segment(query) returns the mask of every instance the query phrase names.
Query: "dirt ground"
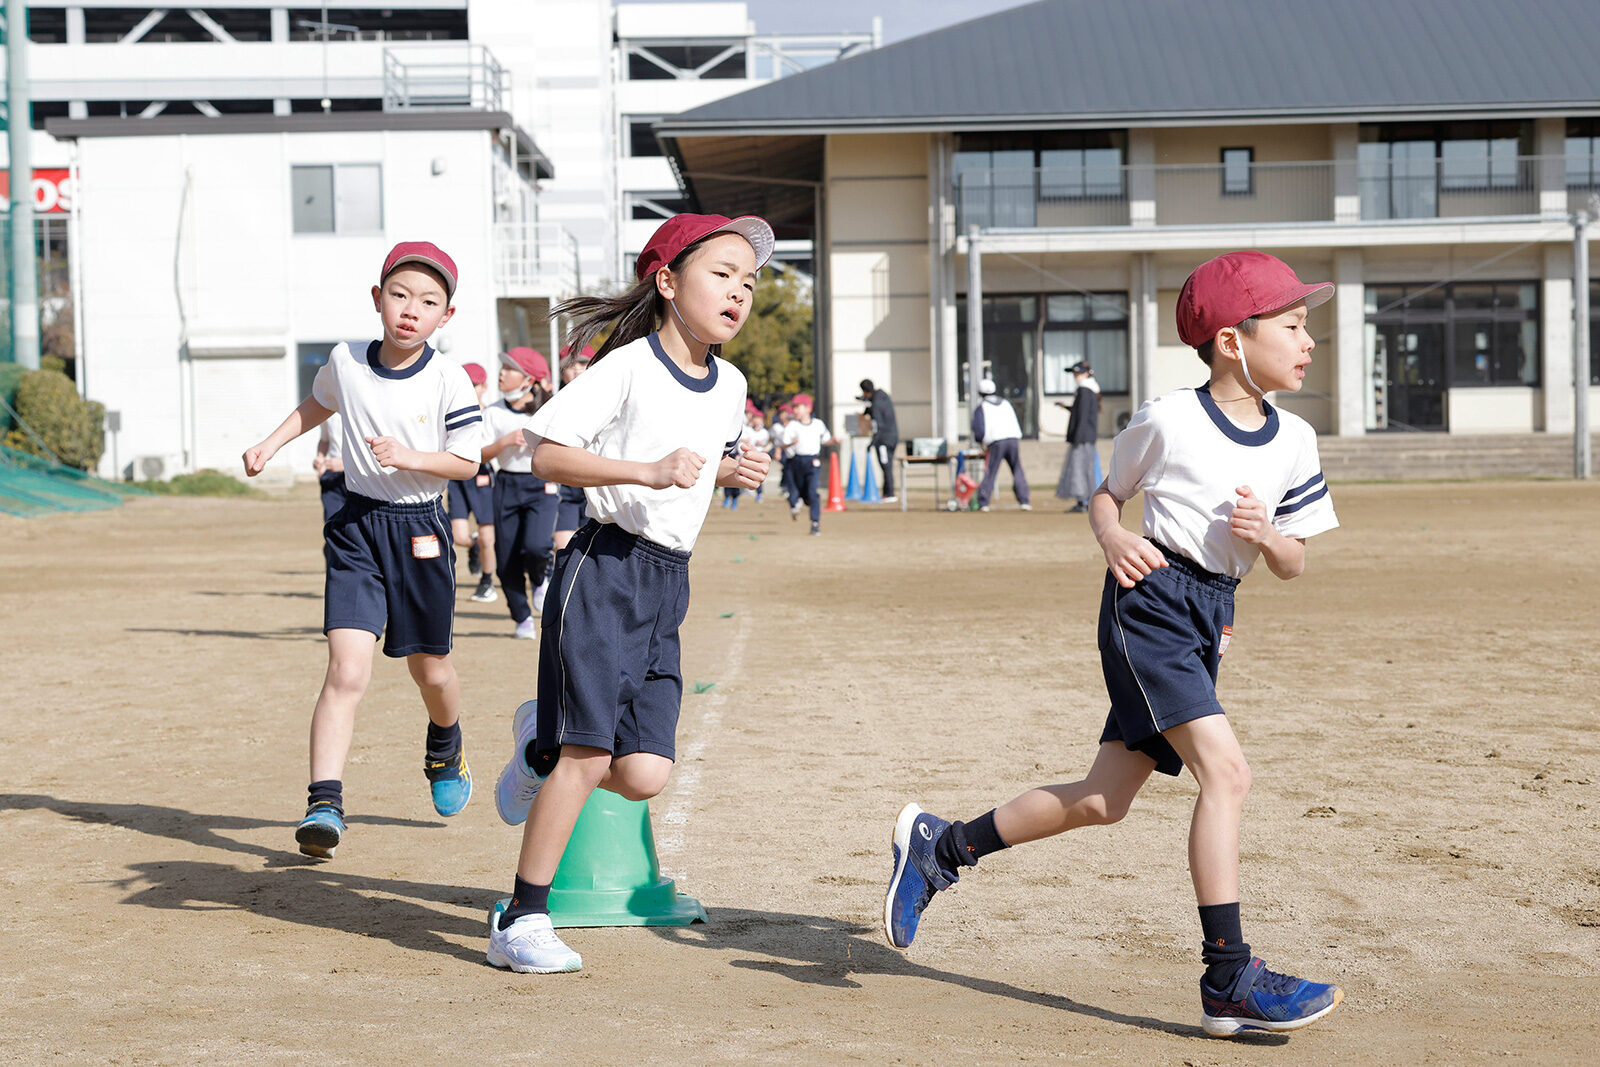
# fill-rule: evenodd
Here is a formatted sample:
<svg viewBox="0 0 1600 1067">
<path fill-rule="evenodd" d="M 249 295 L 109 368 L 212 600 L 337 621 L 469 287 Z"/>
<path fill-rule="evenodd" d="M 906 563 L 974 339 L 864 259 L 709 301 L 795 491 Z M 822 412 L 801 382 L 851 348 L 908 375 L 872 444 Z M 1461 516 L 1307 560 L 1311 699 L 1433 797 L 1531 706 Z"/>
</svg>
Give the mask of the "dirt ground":
<svg viewBox="0 0 1600 1067">
<path fill-rule="evenodd" d="M 1501 483 L 1335 486 L 1342 529 L 1313 540 L 1308 574 L 1284 584 L 1260 567 L 1243 586 L 1221 692 L 1255 773 L 1243 844 L 1245 934 L 1271 965 L 1343 985 L 1348 998 L 1330 1018 L 1292 1037 L 1210 1040 L 1198 1030 L 1198 928 L 1184 857 L 1192 778 L 1152 780 L 1126 821 L 995 854 L 934 903 L 909 954 L 887 948 L 878 929 L 894 814 L 909 799 L 948 817 L 971 818 L 1031 785 L 1074 779 L 1089 765 L 1106 708 L 1093 634 L 1103 565 L 1081 518 L 1051 506 L 978 515 L 853 507 L 811 539 L 777 502 L 712 513 L 695 555 L 684 675 L 716 687 L 685 698 L 673 784 L 652 804 L 662 866 L 711 911 L 704 927 L 570 931 L 585 967 L 578 975 L 514 976 L 485 965 L 485 908 L 509 889 L 519 834 L 497 821 L 491 796 L 513 707 L 533 693 L 535 645 L 511 640 L 505 605 L 458 602 L 457 657 L 466 692 L 465 736 L 480 790 L 465 814 L 447 822 L 433 815 L 419 765 L 425 717 L 402 665 L 381 660 L 362 710 L 345 787 L 352 828 L 335 861 L 315 864 L 296 853 L 291 833 L 304 801 L 307 720 L 323 668 L 319 510 L 310 486 L 268 501 L 152 500 L 97 514 L 0 521 L 6 743 L 0 746 L 0 1059 L 132 1062 L 486 1062 L 540 1055 L 605 1062 L 990 1062 L 1325 1063 L 1592 1062 L 1600 1043 L 1600 708 L 1600 586 L 1594 568 L 1600 484 Z"/>
</svg>

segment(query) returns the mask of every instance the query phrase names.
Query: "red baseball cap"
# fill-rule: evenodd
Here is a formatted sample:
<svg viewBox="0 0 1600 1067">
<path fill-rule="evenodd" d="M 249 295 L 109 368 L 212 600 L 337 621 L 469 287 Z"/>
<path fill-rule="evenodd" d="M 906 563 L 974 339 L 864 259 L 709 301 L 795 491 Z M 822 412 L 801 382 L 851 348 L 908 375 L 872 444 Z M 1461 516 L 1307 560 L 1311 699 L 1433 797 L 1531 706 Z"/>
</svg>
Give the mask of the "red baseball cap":
<svg viewBox="0 0 1600 1067">
<path fill-rule="evenodd" d="M 462 365 L 473 385 L 485 384 L 487 380 L 487 376 L 485 368 L 476 362 L 471 362 Z"/>
<path fill-rule="evenodd" d="M 445 253 L 431 242 L 400 242 L 390 251 L 384 262 L 380 278 L 380 284 L 397 268 L 405 263 L 416 262 L 432 268 L 442 275 L 446 285 L 447 301 L 452 298 L 458 283 L 458 272 L 454 261 Z"/>
<path fill-rule="evenodd" d="M 575 358 L 569 345 L 561 348 L 560 353 L 560 357 L 563 362 L 574 358 L 584 362 L 591 361 L 595 355 L 595 350 L 592 345 L 585 344 Z"/>
<path fill-rule="evenodd" d="M 636 277 L 641 280 L 652 276 L 660 269 L 668 265 L 688 246 L 714 234 L 725 232 L 741 234 L 755 250 L 758 271 L 771 258 L 776 239 L 771 226 L 766 220 L 756 216 L 729 217 L 709 214 L 678 214 L 664 222 L 654 233 L 639 256 L 636 265 Z"/>
<path fill-rule="evenodd" d="M 512 368 L 535 380 L 546 380 L 551 377 L 548 362 L 542 354 L 530 347 L 519 346 L 501 354 L 500 360 L 501 364 Z"/>
<path fill-rule="evenodd" d="M 791 404 L 797 407 L 802 405 L 814 408 L 814 404 L 810 395 L 803 393 L 798 393 L 791 399 Z"/>
<path fill-rule="evenodd" d="M 1330 299 L 1335 289 L 1332 283 L 1304 284 L 1287 264 L 1270 254 L 1254 250 L 1242 250 L 1221 255 L 1197 267 L 1185 282 L 1178 299 L 1176 317 L 1178 333 L 1184 344 L 1195 348 L 1214 338 L 1219 329 L 1233 326 L 1253 316 L 1290 307 L 1303 302 L 1314 308 Z"/>
</svg>

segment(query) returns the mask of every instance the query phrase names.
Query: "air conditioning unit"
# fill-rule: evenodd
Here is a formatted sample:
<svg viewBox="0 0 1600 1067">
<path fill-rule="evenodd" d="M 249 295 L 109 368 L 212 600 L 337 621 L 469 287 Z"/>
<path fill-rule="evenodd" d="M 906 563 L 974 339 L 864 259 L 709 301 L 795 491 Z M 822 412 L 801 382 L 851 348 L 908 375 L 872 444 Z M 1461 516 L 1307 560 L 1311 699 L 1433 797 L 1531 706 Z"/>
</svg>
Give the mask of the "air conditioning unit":
<svg viewBox="0 0 1600 1067">
<path fill-rule="evenodd" d="M 125 470 L 124 475 L 129 480 L 138 481 L 149 480 L 170 481 L 174 476 L 183 473 L 182 457 L 177 454 L 147 454 L 134 457 Z"/>
</svg>

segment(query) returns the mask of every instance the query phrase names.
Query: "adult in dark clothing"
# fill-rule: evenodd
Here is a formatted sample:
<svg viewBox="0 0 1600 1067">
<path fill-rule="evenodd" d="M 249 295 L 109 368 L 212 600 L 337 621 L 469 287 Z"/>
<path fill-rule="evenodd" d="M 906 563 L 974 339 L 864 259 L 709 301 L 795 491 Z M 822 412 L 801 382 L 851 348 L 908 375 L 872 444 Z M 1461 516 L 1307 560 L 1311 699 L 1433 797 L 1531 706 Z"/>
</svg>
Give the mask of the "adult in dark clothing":
<svg viewBox="0 0 1600 1067">
<path fill-rule="evenodd" d="M 872 419 L 872 435 L 869 441 L 869 451 L 877 459 L 882 471 L 882 499 L 885 504 L 897 501 L 893 478 L 894 453 L 899 442 L 895 410 L 888 391 L 875 388 L 873 380 L 863 379 L 860 383 L 861 393 L 858 399 L 869 402 L 866 414 Z"/>
<path fill-rule="evenodd" d="M 1068 512 L 1084 512 L 1095 489 L 1094 466 L 1100 398 L 1098 384 L 1093 377 L 1090 365 L 1081 361 L 1071 368 L 1077 387 L 1067 430 L 1068 449 L 1055 493 L 1058 498 L 1075 502 Z"/>
</svg>

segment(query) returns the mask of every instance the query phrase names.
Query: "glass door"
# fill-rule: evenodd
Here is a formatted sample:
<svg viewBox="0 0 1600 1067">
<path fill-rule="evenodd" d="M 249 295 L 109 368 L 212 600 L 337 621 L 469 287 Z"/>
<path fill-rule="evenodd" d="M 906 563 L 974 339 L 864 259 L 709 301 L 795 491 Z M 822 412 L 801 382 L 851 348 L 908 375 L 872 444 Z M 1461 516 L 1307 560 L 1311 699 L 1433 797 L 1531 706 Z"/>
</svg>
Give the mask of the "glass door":
<svg viewBox="0 0 1600 1067">
<path fill-rule="evenodd" d="M 1446 352 L 1445 323 L 1377 323 L 1375 327 L 1375 342 L 1372 347 L 1374 363 L 1373 374 L 1377 415 L 1374 428 L 1406 430 L 1443 430 L 1447 425 L 1445 363 Z"/>
</svg>

